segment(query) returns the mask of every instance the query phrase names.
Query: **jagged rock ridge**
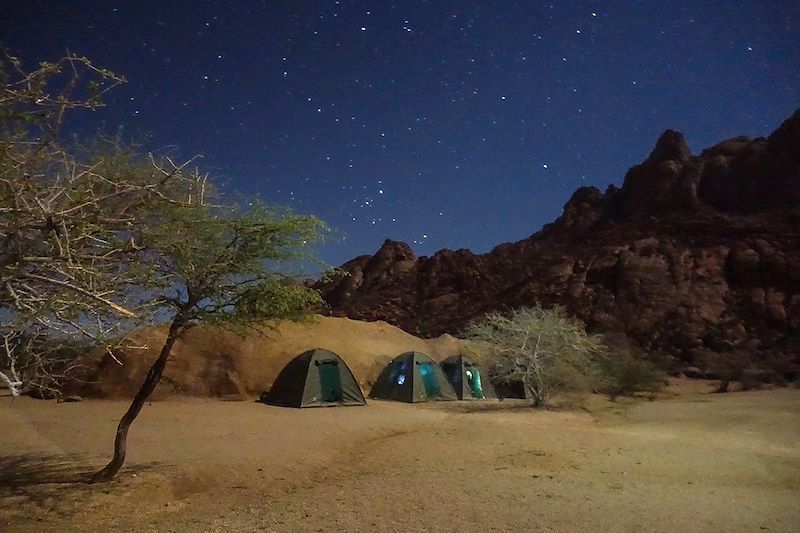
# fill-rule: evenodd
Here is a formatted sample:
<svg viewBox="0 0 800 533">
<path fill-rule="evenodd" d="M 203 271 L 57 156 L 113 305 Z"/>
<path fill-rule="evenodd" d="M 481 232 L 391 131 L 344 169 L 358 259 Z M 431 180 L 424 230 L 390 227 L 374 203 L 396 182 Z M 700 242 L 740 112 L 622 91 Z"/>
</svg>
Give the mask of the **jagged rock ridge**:
<svg viewBox="0 0 800 533">
<path fill-rule="evenodd" d="M 318 285 L 333 315 L 365 320 L 384 320 L 415 334 L 428 336 L 458 332 L 468 323 L 490 311 L 535 304 L 562 305 L 594 330 L 623 332 L 648 350 L 664 350 L 685 364 L 699 364 L 707 352 L 737 353 L 755 361 L 780 361 L 788 374 L 796 373 L 800 357 L 800 109 L 767 138 L 734 137 L 693 156 L 680 133 L 668 130 L 660 137 L 648 159 L 627 171 L 622 188 L 610 186 L 604 193 L 592 187 L 579 188 L 565 206 L 561 217 L 524 241 L 499 245 L 488 254 L 477 255 L 467 250 L 441 250 L 431 257 L 417 258 L 407 244 L 387 240 L 375 255 L 358 257 L 341 266 L 348 276 Z"/>
</svg>

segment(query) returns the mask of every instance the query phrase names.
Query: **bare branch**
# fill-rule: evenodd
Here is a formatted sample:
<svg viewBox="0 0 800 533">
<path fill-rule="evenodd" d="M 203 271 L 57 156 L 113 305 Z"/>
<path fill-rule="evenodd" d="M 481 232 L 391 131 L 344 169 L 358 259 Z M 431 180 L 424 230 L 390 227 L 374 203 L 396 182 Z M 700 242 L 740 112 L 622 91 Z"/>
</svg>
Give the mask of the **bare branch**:
<svg viewBox="0 0 800 533">
<path fill-rule="evenodd" d="M 112 309 L 127 317 L 132 318 L 136 316 L 134 313 L 111 301 L 83 288 L 73 284 L 48 277 L 35 274 L 25 274 L 24 277 L 41 281 L 65 288 L 94 299 L 102 303 Z"/>
</svg>

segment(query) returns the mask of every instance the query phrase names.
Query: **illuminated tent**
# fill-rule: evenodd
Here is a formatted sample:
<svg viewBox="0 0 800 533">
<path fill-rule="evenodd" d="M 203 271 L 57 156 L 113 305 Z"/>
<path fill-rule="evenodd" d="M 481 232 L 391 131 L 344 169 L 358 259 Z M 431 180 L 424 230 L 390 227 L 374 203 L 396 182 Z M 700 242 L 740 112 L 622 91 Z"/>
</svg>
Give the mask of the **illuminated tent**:
<svg viewBox="0 0 800 533">
<path fill-rule="evenodd" d="M 337 354 L 323 349 L 314 349 L 297 356 L 284 367 L 275 380 L 269 392 L 263 396 L 263 401 L 270 404 L 291 407 L 311 407 L 365 405 L 366 403 L 363 393 L 349 368 Z"/>
<path fill-rule="evenodd" d="M 445 375 L 454 388 L 456 394 L 459 399 L 477 399 L 496 398 L 496 394 L 487 374 L 473 361 L 462 355 L 455 355 L 444 360 L 441 365 Z"/>
<path fill-rule="evenodd" d="M 452 386 L 448 381 L 439 365 L 427 355 L 419 352 L 407 352 L 396 357 L 387 365 L 378 377 L 370 393 L 370 398 L 395 400 L 406 402 L 421 402 L 437 400 L 456 400 L 457 396 Z"/>
</svg>

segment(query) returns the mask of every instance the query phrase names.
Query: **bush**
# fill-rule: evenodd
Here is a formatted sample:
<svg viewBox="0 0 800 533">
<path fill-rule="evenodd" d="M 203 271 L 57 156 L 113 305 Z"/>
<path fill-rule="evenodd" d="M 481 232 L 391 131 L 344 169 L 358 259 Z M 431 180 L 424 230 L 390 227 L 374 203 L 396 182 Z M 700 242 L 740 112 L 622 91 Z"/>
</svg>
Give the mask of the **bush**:
<svg viewBox="0 0 800 533">
<path fill-rule="evenodd" d="M 660 390 L 665 385 L 665 374 L 656 364 L 649 360 L 645 359 L 633 343 L 627 337 L 620 335 L 607 335 L 604 340 L 608 348 L 608 352 L 605 358 L 599 361 L 598 368 L 602 377 L 600 391 L 607 394 L 613 400 L 620 396 L 628 396 L 643 392 L 654 392 Z"/>
<path fill-rule="evenodd" d="M 741 381 L 745 372 L 751 368 L 750 362 L 745 354 L 734 352 L 721 353 L 708 351 L 702 355 L 701 361 L 706 371 L 709 378 L 720 380 L 716 392 L 721 393 L 728 392 L 732 382 Z"/>
<path fill-rule="evenodd" d="M 508 382 L 521 381 L 533 400 L 534 407 L 546 405 L 554 393 L 565 391 L 594 391 L 599 386 L 597 364 L 604 354 L 604 347 L 598 336 L 586 333 L 583 324 L 567 317 L 561 308 L 543 309 L 539 306 L 532 308 L 522 308 L 505 315 L 494 313 L 487 315 L 483 320 L 468 327 L 466 338 L 486 344 L 493 374 L 500 380 Z"/>
<path fill-rule="evenodd" d="M 654 392 L 663 388 L 665 381 L 664 373 L 654 364 L 649 361 L 629 355 L 621 355 L 613 354 L 602 361 L 600 365 L 604 378 L 603 386 L 600 390 L 608 395 L 613 400 L 620 396 L 628 396 L 642 392 Z"/>
</svg>

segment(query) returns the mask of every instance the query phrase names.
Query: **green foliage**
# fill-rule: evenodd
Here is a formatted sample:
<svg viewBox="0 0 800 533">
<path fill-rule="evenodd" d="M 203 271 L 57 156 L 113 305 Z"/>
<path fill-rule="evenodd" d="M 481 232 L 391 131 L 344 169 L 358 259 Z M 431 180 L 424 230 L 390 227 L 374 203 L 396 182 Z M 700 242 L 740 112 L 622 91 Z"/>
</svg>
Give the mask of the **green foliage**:
<svg viewBox="0 0 800 533">
<path fill-rule="evenodd" d="M 0 380 L 15 392 L 37 388 L 50 390 L 72 367 L 68 362 L 71 352 L 51 348 L 78 337 L 98 342 L 110 337 L 116 318 L 136 315 L 124 306 L 128 266 L 136 248 L 126 235 L 133 220 L 134 205 L 163 192 L 157 189 L 161 179 L 149 163 L 129 158 L 119 169 L 136 169 L 141 176 L 149 165 L 150 182 L 128 180 L 124 173 L 105 173 L 99 151 L 90 159 L 65 145 L 59 132 L 66 116 L 74 109 L 94 109 L 102 105 L 101 94 L 124 80 L 109 71 L 97 67 L 84 57 L 69 55 L 55 62 L 44 62 L 27 72 L 18 59 L 0 50 L 0 315 L 2 319 L 0 326 Z"/>
<path fill-rule="evenodd" d="M 102 95 L 125 81 L 124 78 L 107 69 L 95 65 L 86 57 L 70 54 L 56 61 L 42 61 L 32 71 L 25 70 L 21 61 L 3 48 L 0 52 L 0 130 L 5 137 L 12 135 L 26 136 L 32 134 L 40 142 L 58 141 L 58 137 L 66 112 L 73 109 L 96 109 L 103 106 Z"/>
<path fill-rule="evenodd" d="M 644 358 L 633 342 L 626 336 L 619 334 L 606 334 L 604 338 L 604 342 L 608 348 L 607 356 L 598 361 L 598 367 L 601 377 L 600 391 L 607 394 L 613 400 L 620 396 L 629 396 L 643 392 L 654 392 L 663 388 L 666 378 L 664 372 L 653 362 Z"/>
<path fill-rule="evenodd" d="M 14 327 L 24 327 L 25 321 L 36 321 L 68 334 L 85 333 L 96 337 L 99 331 L 86 329 L 89 322 L 108 324 L 121 318 L 148 320 L 153 314 L 162 320 L 181 309 L 190 322 L 241 323 L 266 318 L 299 316 L 297 310 L 317 304 L 319 295 L 292 281 L 285 267 L 310 256 L 310 245 L 324 233 L 324 223 L 313 217 L 295 215 L 288 210 L 254 201 L 221 202 L 207 176 L 186 169 L 192 160 L 177 166 L 168 156 L 143 155 L 119 138 L 98 137 L 80 145 L 66 146 L 58 133 L 67 112 L 76 109 L 93 109 L 101 105 L 100 95 L 125 80 L 82 57 L 70 55 L 56 62 L 42 62 L 34 71 L 26 72 L 17 58 L 0 53 L 0 274 L 0 308 L 18 320 Z"/>
<path fill-rule="evenodd" d="M 66 114 L 73 109 L 94 109 L 101 105 L 99 95 L 125 80 L 108 71 L 97 67 L 86 58 L 70 55 L 56 62 L 42 62 L 34 71 L 26 72 L 19 61 L 7 53 L 0 53 L 0 251 L 0 306 L 18 329 L 31 321 L 70 334 L 88 333 L 84 319 L 90 314 L 94 320 L 107 313 L 121 317 L 134 314 L 113 301 L 119 299 L 116 290 L 124 277 L 120 269 L 134 250 L 126 235 L 132 221 L 134 206 L 156 193 L 164 195 L 158 188 L 160 178 L 149 163 L 116 149 L 119 158 L 125 158 L 121 164 L 110 164 L 107 152 L 95 151 L 89 158 L 65 146 L 59 133 Z M 129 179 L 131 174 L 149 175 L 148 179 Z M 112 165 L 117 171 L 106 172 Z"/>
<path fill-rule="evenodd" d="M 598 385 L 597 361 L 603 356 L 605 349 L 598 336 L 588 334 L 582 324 L 567 317 L 562 308 L 544 309 L 538 306 L 533 308 L 522 308 L 505 315 L 494 313 L 488 315 L 481 321 L 469 326 L 466 332 L 467 339 L 484 343 L 487 347 L 493 373 L 498 379 L 508 381 L 522 381 L 536 406 L 546 405 L 554 393 L 565 391 L 593 391 Z"/>
<path fill-rule="evenodd" d="M 292 214 L 291 210 L 266 205 L 259 201 L 252 201 L 244 206 L 192 206 L 172 205 L 158 213 L 143 231 L 140 240 L 143 248 L 142 262 L 153 265 L 153 288 L 163 293 L 158 302 L 175 312 L 179 312 L 187 324 L 202 322 L 238 329 L 255 326 L 268 319 L 299 319 L 321 302 L 319 294 L 294 280 L 289 269 L 294 264 L 313 257 L 311 246 L 323 237 L 325 224 L 315 217 Z"/>
<path fill-rule="evenodd" d="M 728 392 L 733 384 L 738 383 L 740 390 L 756 390 L 768 386 L 785 386 L 792 378 L 795 367 L 793 361 L 788 357 L 777 355 L 754 361 L 747 351 L 714 352 L 708 351 L 702 354 L 700 362 L 705 369 L 707 378 L 720 380 L 716 392 L 723 393 Z"/>
<path fill-rule="evenodd" d="M 626 355 L 610 354 L 601 364 L 601 370 L 605 379 L 601 391 L 608 394 L 612 400 L 620 396 L 629 396 L 643 392 L 654 392 L 662 389 L 665 383 L 664 373 L 653 363 L 644 359 Z"/>
<path fill-rule="evenodd" d="M 744 353 L 732 352 L 722 352 L 706 351 L 699 356 L 700 363 L 707 372 L 707 377 L 720 380 L 717 388 L 717 392 L 722 393 L 728 392 L 732 382 L 741 380 L 745 371 L 750 369 L 750 362 Z"/>
<path fill-rule="evenodd" d="M 206 175 L 189 166 L 195 158 L 178 165 L 167 155 L 141 154 L 137 148 L 117 138 L 100 137 L 66 143 L 59 131 L 67 114 L 75 109 L 93 109 L 102 105 L 101 95 L 125 80 L 81 57 L 70 55 L 56 62 L 44 62 L 32 71 L 25 71 L 17 59 L 0 50 L 0 313 L 3 318 L 0 339 L 20 339 L 55 333 L 65 338 L 82 336 L 101 344 L 108 342 L 128 330 L 155 321 L 177 321 L 182 327 L 201 322 L 241 329 L 271 318 L 300 319 L 321 300 L 317 293 L 294 281 L 289 268 L 312 257 L 311 245 L 324 235 L 325 225 L 314 217 L 297 215 L 288 210 L 254 201 L 233 202 L 222 198 Z M 0 344 L 0 383 L 18 383 L 20 349 L 11 343 Z"/>
<path fill-rule="evenodd" d="M 112 479 L 124 463 L 128 429 L 159 382 L 175 342 L 190 325 L 206 323 L 238 330 L 262 326 L 267 319 L 301 319 L 321 300 L 318 293 L 293 280 L 289 267 L 312 256 L 310 245 L 320 240 L 326 228 L 320 220 L 254 201 L 235 203 L 219 199 L 207 176 L 187 169 L 193 158 L 179 166 L 168 157 L 143 156 L 118 141 L 103 139 L 78 148 L 64 146 L 59 133 L 67 110 L 99 107 L 103 92 L 124 80 L 92 64 L 88 59 L 70 55 L 55 63 L 41 63 L 35 71 L 25 72 L 16 57 L 0 53 L 0 314 L 3 318 L 0 380 L 16 397 L 27 385 L 22 381 L 50 375 L 52 356 L 27 339 L 57 331 L 68 337 L 82 335 L 99 342 L 101 336 L 117 330 L 118 318 L 169 320 L 168 334 L 157 358 L 117 429 L 113 459 L 94 479 Z"/>
</svg>

